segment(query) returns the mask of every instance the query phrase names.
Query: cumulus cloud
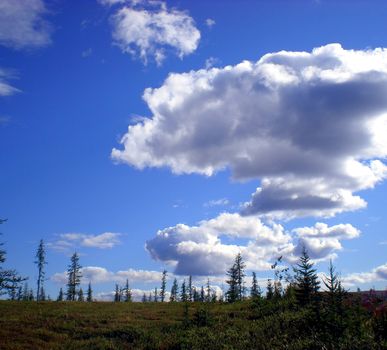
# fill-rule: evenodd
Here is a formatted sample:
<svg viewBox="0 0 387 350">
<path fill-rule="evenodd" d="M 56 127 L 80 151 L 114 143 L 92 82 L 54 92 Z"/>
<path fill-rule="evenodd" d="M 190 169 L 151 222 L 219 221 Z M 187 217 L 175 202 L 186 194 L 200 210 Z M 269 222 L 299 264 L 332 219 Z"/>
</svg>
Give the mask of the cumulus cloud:
<svg viewBox="0 0 387 350">
<path fill-rule="evenodd" d="M 374 268 L 372 271 L 369 272 L 353 273 L 343 277 L 343 284 L 346 286 L 351 287 L 356 286 L 360 284 L 371 283 L 381 281 L 387 281 L 387 263 Z"/>
<path fill-rule="evenodd" d="M 359 209 L 366 205 L 365 201 L 352 193 L 373 187 L 387 177 L 387 168 L 383 161 L 387 155 L 387 101 L 385 97 L 387 90 L 387 50 L 381 49 L 359 51 L 343 49 L 339 44 L 331 44 L 306 52 L 282 51 L 265 55 L 257 62 L 245 61 L 236 65 L 169 75 L 161 87 L 145 89 L 143 97 L 152 113 L 150 118 L 129 127 L 121 141 L 122 149 L 112 149 L 112 157 L 115 161 L 127 163 L 140 169 L 147 167 L 170 167 L 174 173 L 197 173 L 209 176 L 228 167 L 236 179 L 261 179 L 261 185 L 243 211 L 246 215 L 271 213 L 280 216 L 316 215 L 331 216 L 344 211 Z"/>
<path fill-rule="evenodd" d="M 69 233 L 59 234 L 59 239 L 54 242 L 48 243 L 48 246 L 56 250 L 63 251 L 67 251 L 74 248 L 79 246 L 97 248 L 101 249 L 105 249 L 112 248 L 120 243 L 119 239 L 120 233 L 107 232 L 97 235 L 86 234 L 80 233 Z"/>
<path fill-rule="evenodd" d="M 317 223 L 312 227 L 307 227 L 297 228 L 293 230 L 298 238 L 298 243 L 295 250 L 295 255 L 299 256 L 304 246 L 306 248 L 311 258 L 317 260 L 325 260 L 329 257 L 332 258 L 336 257 L 335 251 L 338 251 L 342 249 L 341 240 L 353 239 L 359 237 L 360 231 L 351 225 L 349 224 L 340 224 L 329 227 L 326 223 Z"/>
<path fill-rule="evenodd" d="M 180 58 L 192 53 L 196 50 L 200 39 L 200 32 L 196 27 L 193 19 L 185 12 L 174 9 L 168 9 L 166 3 L 162 1 L 135 1 L 113 0 L 99 0 L 101 4 L 110 6 L 120 4 L 122 5 L 117 9 L 111 19 L 113 26 L 113 37 L 114 43 L 120 47 L 122 51 L 135 57 L 139 57 L 146 65 L 150 57 L 159 65 L 162 63 L 168 50 L 174 50 Z"/>
<path fill-rule="evenodd" d="M 237 253 L 241 253 L 249 270 L 270 270 L 272 262 L 280 256 L 290 263 L 297 261 L 302 247 L 306 247 L 312 259 L 317 260 L 324 260 L 334 257 L 336 252 L 342 249 L 341 240 L 357 238 L 360 232 L 350 224 L 341 224 L 330 227 L 323 223 L 318 223 L 313 227 L 306 227 L 295 229 L 290 232 L 285 231 L 281 225 L 273 223 L 265 225 L 258 217 L 245 217 L 235 213 L 223 213 L 213 219 L 200 221 L 195 227 L 181 224 L 158 231 L 154 238 L 146 242 L 146 248 L 153 258 L 168 264 L 174 267 L 174 272 L 178 275 L 213 275 L 224 274 L 233 262 Z"/>
<path fill-rule="evenodd" d="M 51 42 L 50 35 L 52 31 L 51 26 L 45 19 L 45 17 L 48 12 L 44 2 L 41 0 L 22 0 L 18 1 L 12 0 L 2 0 L 0 3 L 0 44 L 9 47 L 16 49 L 28 49 L 46 46 Z"/>
<path fill-rule="evenodd" d="M 161 272 L 145 270 L 136 270 L 134 269 L 122 270 L 115 272 L 110 271 L 103 267 L 93 266 L 88 266 L 81 269 L 82 275 L 82 283 L 86 284 L 90 282 L 94 284 L 110 282 L 120 283 L 123 284 L 128 279 L 130 283 L 156 283 L 158 284 L 161 280 Z M 65 271 L 60 273 L 55 273 L 50 279 L 56 283 L 63 284 L 67 283 L 67 274 Z M 167 279 L 171 278 L 170 274 Z"/>
</svg>

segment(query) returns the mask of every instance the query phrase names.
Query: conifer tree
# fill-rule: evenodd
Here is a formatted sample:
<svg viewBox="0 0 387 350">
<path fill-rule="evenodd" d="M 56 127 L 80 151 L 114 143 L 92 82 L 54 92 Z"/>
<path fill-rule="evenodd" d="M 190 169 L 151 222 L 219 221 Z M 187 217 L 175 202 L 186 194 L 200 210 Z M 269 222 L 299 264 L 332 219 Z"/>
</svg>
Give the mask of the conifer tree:
<svg viewBox="0 0 387 350">
<path fill-rule="evenodd" d="M 154 302 L 158 302 L 158 295 L 159 297 L 157 288 L 155 288 L 154 293 L 154 299 L 153 300 Z"/>
<path fill-rule="evenodd" d="M 148 302 L 152 302 L 152 294 L 150 291 L 148 297 Z"/>
<path fill-rule="evenodd" d="M 1 247 L 5 244 L 0 242 L 0 295 L 7 294 L 11 295 L 15 294 L 16 299 L 16 291 L 20 283 L 27 279 L 19 276 L 16 270 L 8 269 L 3 269 L 2 265 L 6 260 L 6 251 Z M 0 219 L 0 224 L 4 223 L 8 220 L 4 219 Z"/>
<path fill-rule="evenodd" d="M 34 294 L 33 289 L 30 289 L 28 299 L 30 301 L 34 301 Z"/>
<path fill-rule="evenodd" d="M 256 273 L 254 272 L 252 272 L 252 285 L 250 293 L 251 298 L 256 299 L 256 298 L 260 298 L 261 294 L 261 291 L 259 286 L 257 282 Z"/>
<path fill-rule="evenodd" d="M 148 301 L 146 295 L 144 291 L 142 298 L 142 302 L 144 303 Z"/>
<path fill-rule="evenodd" d="M 34 262 L 37 266 L 38 270 L 37 287 L 37 292 L 36 301 L 40 301 L 42 298 L 40 294 L 41 290 L 42 290 L 44 281 L 45 273 L 44 268 L 47 263 L 46 260 L 46 254 L 45 247 L 43 239 L 41 239 L 35 256 L 36 260 Z"/>
<path fill-rule="evenodd" d="M 78 292 L 77 288 L 80 284 L 82 275 L 81 270 L 81 266 L 79 263 L 79 257 L 77 253 L 76 252 L 71 256 L 71 261 L 68 267 L 67 274 L 68 278 L 67 289 L 66 297 L 68 301 L 74 301 L 76 300 L 77 292 Z"/>
<path fill-rule="evenodd" d="M 228 302 L 234 302 L 238 300 L 243 300 L 245 292 L 244 282 L 245 272 L 244 273 L 245 264 L 240 253 L 238 253 L 236 257 L 233 265 L 227 272 L 229 279 L 225 282 L 230 286 L 226 294 Z"/>
<path fill-rule="evenodd" d="M 274 293 L 273 285 L 271 279 L 268 279 L 267 285 L 266 298 L 268 300 L 269 300 L 273 299 Z"/>
<path fill-rule="evenodd" d="M 192 279 L 192 275 L 189 275 L 188 284 L 188 299 L 191 303 L 193 300 L 193 292 Z"/>
<path fill-rule="evenodd" d="M 22 300 L 24 301 L 28 301 L 29 299 L 29 289 L 27 281 L 24 285 L 23 290 L 23 295 Z"/>
<path fill-rule="evenodd" d="M 63 290 L 61 287 L 58 295 L 57 300 L 58 301 L 63 301 L 64 297 L 63 294 Z"/>
<path fill-rule="evenodd" d="M 19 301 L 23 300 L 23 287 L 21 286 L 19 286 L 17 293 L 17 300 Z"/>
<path fill-rule="evenodd" d="M 167 271 L 165 270 L 163 270 L 162 274 L 161 287 L 160 292 L 160 296 L 161 302 L 164 302 L 166 293 L 166 283 Z"/>
<path fill-rule="evenodd" d="M 126 280 L 126 283 L 124 291 L 125 291 L 125 302 L 131 302 L 132 300 L 132 294 L 131 290 L 129 286 L 129 282 L 127 278 Z"/>
<path fill-rule="evenodd" d="M 184 278 L 182 285 L 181 286 L 180 300 L 183 302 L 186 302 L 188 299 L 187 295 L 186 282 Z"/>
<path fill-rule="evenodd" d="M 319 284 L 318 277 L 316 271 L 313 267 L 314 265 L 311 261 L 305 247 L 303 247 L 302 253 L 299 261 L 294 268 L 295 274 L 295 285 L 296 297 L 299 304 L 303 306 L 310 304 L 317 293 L 319 289 Z"/>
<path fill-rule="evenodd" d="M 44 288 L 42 287 L 44 286 L 41 286 L 40 293 L 39 292 L 40 298 L 39 300 L 42 301 L 46 301 L 46 297 Z"/>
<path fill-rule="evenodd" d="M 92 293 L 93 295 L 91 284 L 91 283 L 90 281 L 88 285 L 87 296 L 86 300 L 87 302 L 91 302 L 93 301 L 93 297 Z"/>
<path fill-rule="evenodd" d="M 211 296 L 212 292 L 210 284 L 210 281 L 208 277 L 207 281 L 206 290 L 206 294 L 205 298 L 206 302 L 210 302 L 211 300 Z"/>
<path fill-rule="evenodd" d="M 84 289 L 80 288 L 78 294 L 78 301 L 80 302 L 84 302 L 84 295 L 83 290 Z"/>
<path fill-rule="evenodd" d="M 193 301 L 195 302 L 199 302 L 200 300 L 200 295 L 197 289 L 198 288 L 193 288 Z"/>
<path fill-rule="evenodd" d="M 173 282 L 172 288 L 171 289 L 170 298 L 170 302 L 176 302 L 178 298 L 178 285 L 176 277 Z"/>
<path fill-rule="evenodd" d="M 205 287 L 201 286 L 200 298 L 199 300 L 200 302 L 204 302 L 205 300 L 205 295 L 204 288 Z"/>
<path fill-rule="evenodd" d="M 115 287 L 115 291 L 114 302 L 120 302 L 121 292 L 120 294 L 120 289 L 118 284 L 116 284 Z"/>
</svg>

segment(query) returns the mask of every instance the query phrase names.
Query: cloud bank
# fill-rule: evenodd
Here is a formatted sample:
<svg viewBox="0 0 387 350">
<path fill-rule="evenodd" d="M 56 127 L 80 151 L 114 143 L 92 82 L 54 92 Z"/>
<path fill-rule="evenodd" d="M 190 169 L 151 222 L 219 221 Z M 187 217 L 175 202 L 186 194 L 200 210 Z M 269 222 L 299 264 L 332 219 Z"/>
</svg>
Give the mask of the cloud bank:
<svg viewBox="0 0 387 350">
<path fill-rule="evenodd" d="M 306 52 L 293 52 L 283 51 L 266 55 L 256 62 L 245 61 L 237 65 L 170 75 L 160 88 L 146 88 L 143 97 L 152 113 L 152 117 L 129 127 L 121 142 L 122 149 L 112 149 L 112 158 L 140 169 L 147 167 L 168 167 L 176 174 L 198 173 L 208 176 L 229 167 L 235 179 L 261 179 L 261 185 L 243 209 L 242 215 L 268 215 L 280 217 L 314 216 L 328 216 L 365 207 L 367 203 L 354 193 L 374 186 L 387 177 L 387 168 L 383 161 L 387 155 L 387 69 L 387 49 L 364 50 L 345 50 L 338 44 L 331 44 Z"/>
<path fill-rule="evenodd" d="M 166 3 L 161 1 L 135 1 L 113 0 L 99 0 L 101 4 L 110 6 L 114 5 L 121 4 L 120 8 L 116 10 L 111 19 L 113 26 L 113 38 L 114 42 L 124 53 L 128 53 L 134 57 L 139 57 L 145 65 L 151 57 L 159 66 L 166 57 L 167 50 L 175 51 L 180 58 L 192 53 L 196 50 L 200 39 L 200 32 L 196 27 L 193 19 L 185 12 L 174 9 L 168 9 Z"/>
<path fill-rule="evenodd" d="M 41 0 L 2 0 L 0 3 L 0 44 L 15 49 L 30 49 L 42 47 L 50 44 L 51 40 L 50 36 L 52 31 L 51 25 L 44 19 L 48 12 L 44 2 Z"/>
<path fill-rule="evenodd" d="M 200 221 L 195 227 L 181 224 L 158 231 L 154 238 L 146 242 L 146 248 L 154 259 L 167 263 L 174 267 L 174 273 L 181 275 L 213 275 L 224 274 L 232 264 L 237 253 L 241 253 L 249 270 L 270 270 L 274 260 L 280 256 L 291 263 L 296 262 L 303 245 L 307 248 L 311 258 L 317 261 L 336 257 L 334 253 L 342 249 L 341 240 L 357 238 L 361 232 L 349 224 L 342 224 L 329 227 L 323 223 L 317 223 L 312 227 L 304 227 L 288 232 L 280 225 L 273 223 L 269 225 L 265 224 L 257 217 L 245 217 L 238 214 L 223 213 L 213 219 Z"/>
</svg>

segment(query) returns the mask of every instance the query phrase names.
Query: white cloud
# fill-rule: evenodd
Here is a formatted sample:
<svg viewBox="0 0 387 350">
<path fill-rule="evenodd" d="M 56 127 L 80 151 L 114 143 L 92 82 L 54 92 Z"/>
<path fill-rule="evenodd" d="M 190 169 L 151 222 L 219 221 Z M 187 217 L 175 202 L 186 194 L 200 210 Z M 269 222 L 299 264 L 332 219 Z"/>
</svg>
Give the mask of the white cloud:
<svg viewBox="0 0 387 350">
<path fill-rule="evenodd" d="M 60 251 L 68 251 L 68 250 L 78 246 L 89 247 L 104 249 L 112 248 L 120 243 L 119 239 L 120 233 L 106 232 L 98 235 L 94 235 L 79 233 L 69 233 L 59 234 L 59 239 L 54 242 L 47 243 L 49 247 Z"/>
<path fill-rule="evenodd" d="M 131 1 L 109 0 L 99 0 L 104 5 L 111 5 L 121 4 L 112 17 L 114 43 L 120 47 L 122 51 L 135 57 L 139 56 L 146 65 L 150 57 L 159 65 L 162 63 L 168 50 L 175 50 L 180 58 L 194 52 L 197 48 L 200 38 L 200 32 L 195 26 L 194 20 L 185 12 L 174 9 L 168 9 L 166 3 L 162 1 Z"/>
<path fill-rule="evenodd" d="M 259 218 L 253 217 L 244 217 L 238 214 L 223 213 L 213 219 L 200 221 L 198 225 L 192 226 L 181 224 L 158 231 L 154 238 L 146 242 L 146 248 L 154 259 L 159 260 L 174 267 L 174 272 L 179 275 L 213 275 L 224 274 L 233 262 L 237 253 L 241 253 L 249 270 L 270 270 L 274 260 L 280 256 L 288 262 L 293 263 L 297 261 L 302 247 L 306 247 L 312 259 L 316 261 L 329 259 L 335 257 L 335 252 L 342 249 L 341 241 L 358 237 L 360 232 L 350 224 L 341 224 L 330 227 L 323 223 L 318 223 L 313 227 L 305 227 L 296 229 L 287 233 L 282 226 L 274 223 L 265 226 Z"/>
<path fill-rule="evenodd" d="M 41 0 L 2 0 L 0 3 L 0 44 L 16 49 L 28 49 L 40 47 L 48 45 L 51 42 L 50 35 L 52 31 L 51 26 L 44 18 L 48 12 L 44 2 Z"/>
<path fill-rule="evenodd" d="M 261 186 L 245 209 L 244 214 L 273 214 L 280 217 L 306 215 L 331 216 L 341 212 L 363 208 L 367 202 L 352 193 L 373 187 L 387 177 L 387 166 L 381 162 L 387 157 L 387 101 L 385 97 L 387 89 L 387 50 L 381 49 L 363 51 L 345 50 L 338 44 L 331 44 L 306 52 L 291 52 L 283 51 L 266 55 L 256 62 L 245 61 L 237 65 L 170 75 L 160 88 L 145 90 L 143 97 L 152 113 L 151 117 L 138 124 L 130 125 L 121 141 L 122 149 L 112 149 L 112 157 L 115 161 L 127 163 L 140 169 L 147 167 L 170 167 L 175 174 L 197 173 L 209 176 L 228 167 L 236 179 L 261 179 Z"/>
<path fill-rule="evenodd" d="M 21 91 L 14 87 L 8 82 L 8 80 L 13 78 L 13 76 L 9 70 L 7 70 L 0 68 L 0 96 L 9 96 Z"/>
<path fill-rule="evenodd" d="M 229 200 L 226 198 L 220 198 L 222 199 L 212 200 L 211 200 L 203 204 L 204 207 L 224 206 L 226 206 L 230 204 Z"/>
<path fill-rule="evenodd" d="M 342 278 L 344 286 L 351 287 L 358 286 L 359 284 L 372 283 L 380 281 L 387 281 L 387 263 L 374 268 L 371 272 L 352 273 Z"/>
<path fill-rule="evenodd" d="M 211 28 L 216 24 L 215 20 L 214 20 L 210 18 L 207 18 L 205 22 L 208 27 Z"/>
</svg>

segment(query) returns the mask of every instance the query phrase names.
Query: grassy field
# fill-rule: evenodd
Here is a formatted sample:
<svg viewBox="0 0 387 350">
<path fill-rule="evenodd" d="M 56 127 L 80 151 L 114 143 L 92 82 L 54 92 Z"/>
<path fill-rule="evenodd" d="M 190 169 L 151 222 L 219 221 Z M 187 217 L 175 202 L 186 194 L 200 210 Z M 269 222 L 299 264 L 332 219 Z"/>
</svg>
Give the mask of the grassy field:
<svg viewBox="0 0 387 350">
<path fill-rule="evenodd" d="M 323 345 L 310 328 L 310 316 L 306 310 L 291 311 L 280 307 L 274 313 L 272 306 L 266 313 L 264 308 L 255 306 L 249 302 L 231 304 L 191 303 L 187 304 L 179 303 L 127 303 L 31 302 L 0 301 L 0 349 L 122 349 L 324 349 L 336 348 Z M 365 323 L 355 329 L 359 334 L 354 338 L 353 330 L 341 343 L 340 349 L 379 349 L 386 348 L 380 343 L 376 343 L 370 327 Z"/>
<path fill-rule="evenodd" d="M 133 349 L 143 348 L 156 349 L 172 349 L 184 347 L 180 339 L 186 331 L 185 312 L 183 303 L 110 303 L 106 302 L 90 303 L 50 302 L 22 302 L 0 301 L 0 349 Z M 215 315 L 218 321 L 227 316 L 230 305 L 207 305 Z M 196 314 L 200 321 L 200 311 L 203 306 L 190 304 L 187 312 L 191 317 Z M 204 314 L 204 323 L 207 318 Z M 187 348 L 191 347 L 187 343 Z"/>
</svg>

